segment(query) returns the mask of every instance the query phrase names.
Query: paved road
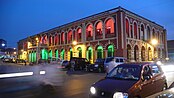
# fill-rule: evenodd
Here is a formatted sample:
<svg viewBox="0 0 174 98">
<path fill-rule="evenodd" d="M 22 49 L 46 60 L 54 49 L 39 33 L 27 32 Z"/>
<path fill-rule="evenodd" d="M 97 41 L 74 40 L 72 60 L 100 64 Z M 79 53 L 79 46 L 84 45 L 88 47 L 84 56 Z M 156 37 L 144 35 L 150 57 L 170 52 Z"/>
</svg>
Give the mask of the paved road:
<svg viewBox="0 0 174 98">
<path fill-rule="evenodd" d="M 105 74 L 103 73 L 90 73 L 77 71 L 75 72 L 68 72 L 60 70 L 58 66 L 54 65 L 49 65 L 29 66 L 13 65 L 7 64 L 10 66 L 2 65 L 0 67 L 1 73 L 23 72 L 30 71 L 34 72 L 35 73 L 31 76 L 20 77 L 12 78 L 8 78 L 0 79 L 0 98 L 88 98 L 89 89 L 91 85 L 92 84 L 102 78 L 104 78 Z M 174 80 L 174 71 L 166 71 L 167 81 L 168 79 L 168 85 L 170 85 Z M 39 75 L 39 74 L 40 69 L 41 70 L 47 71 L 45 75 Z"/>
<path fill-rule="evenodd" d="M 0 98 L 88 98 L 88 96 L 90 85 L 104 77 L 106 75 L 103 73 L 90 73 L 77 71 L 75 72 L 71 72 L 63 71 L 56 67 L 59 67 L 55 65 L 26 66 L 21 66 L 19 65 L 15 66 L 10 64 L 7 65 L 9 66 L 3 65 L 0 66 L 1 74 L 7 73 L 24 72 L 33 72 L 35 73 L 31 76 L 20 77 L 10 78 L 1 78 L 0 81 Z M 46 75 L 40 75 L 38 74 L 40 70 L 42 70 L 46 71 Z"/>
</svg>

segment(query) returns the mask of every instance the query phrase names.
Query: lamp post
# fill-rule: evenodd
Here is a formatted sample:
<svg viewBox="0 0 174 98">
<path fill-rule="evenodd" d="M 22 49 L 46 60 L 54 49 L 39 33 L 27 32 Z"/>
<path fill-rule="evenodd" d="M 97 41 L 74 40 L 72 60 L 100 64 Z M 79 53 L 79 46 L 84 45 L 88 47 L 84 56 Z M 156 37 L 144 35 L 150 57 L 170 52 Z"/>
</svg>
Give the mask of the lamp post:
<svg viewBox="0 0 174 98">
<path fill-rule="evenodd" d="M 154 58 L 157 59 L 157 50 L 155 51 L 156 46 L 157 48 L 158 43 L 157 39 L 153 39 L 152 38 L 151 43 L 154 47 Z"/>
<path fill-rule="evenodd" d="M 72 42 L 73 46 L 73 57 L 77 55 L 77 53 L 76 55 L 75 45 L 77 45 L 77 41 L 74 41 Z"/>
<path fill-rule="evenodd" d="M 36 41 L 37 46 L 36 55 L 36 59 L 38 65 L 39 57 L 39 40 L 37 36 Z"/>
</svg>

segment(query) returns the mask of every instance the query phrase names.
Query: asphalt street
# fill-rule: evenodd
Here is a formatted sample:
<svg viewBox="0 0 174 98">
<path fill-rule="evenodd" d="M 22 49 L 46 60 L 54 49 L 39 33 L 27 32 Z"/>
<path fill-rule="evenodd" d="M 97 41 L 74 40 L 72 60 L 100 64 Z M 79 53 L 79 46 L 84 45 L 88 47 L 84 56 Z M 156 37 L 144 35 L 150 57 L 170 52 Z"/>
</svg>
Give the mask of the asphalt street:
<svg viewBox="0 0 174 98">
<path fill-rule="evenodd" d="M 34 72 L 34 74 L 30 76 L 26 76 L 7 78 L 0 78 L 0 98 L 88 98 L 89 90 L 90 86 L 95 82 L 101 79 L 102 78 L 104 78 L 105 74 L 103 73 L 90 73 L 82 71 L 75 71 L 77 72 L 71 71 L 64 71 L 60 69 L 57 65 L 48 65 L 30 66 L 26 66 L 7 64 L 5 64 L 0 66 L 1 74 L 13 73 L 30 72 Z M 41 70 L 46 72 L 46 74 L 42 75 L 38 74 Z"/>
<path fill-rule="evenodd" d="M 59 66 L 57 65 L 46 65 L 48 64 L 33 66 L 25 66 L 13 64 L 7 64 L 1 63 L 0 66 L 0 75 L 10 73 L 12 73 L 33 72 L 33 74 L 28 76 L 23 76 L 4 78 L 0 78 L 0 98 L 88 98 L 89 90 L 90 86 L 95 82 L 105 77 L 106 73 L 90 73 L 82 71 L 67 71 L 61 70 Z M 174 71 L 166 71 L 165 73 L 167 78 L 168 86 L 174 81 Z M 44 71 L 47 73 L 43 74 L 39 74 L 40 71 Z"/>
</svg>

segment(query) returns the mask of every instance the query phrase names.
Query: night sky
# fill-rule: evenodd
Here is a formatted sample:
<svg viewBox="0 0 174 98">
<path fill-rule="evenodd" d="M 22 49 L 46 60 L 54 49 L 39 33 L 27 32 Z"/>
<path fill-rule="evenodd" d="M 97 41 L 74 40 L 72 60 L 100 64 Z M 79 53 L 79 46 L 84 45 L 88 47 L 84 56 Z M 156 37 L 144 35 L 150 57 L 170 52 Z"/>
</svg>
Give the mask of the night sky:
<svg viewBox="0 0 174 98">
<path fill-rule="evenodd" d="M 2 39 L 6 40 L 8 44 L 6 45 L 9 47 L 17 47 L 17 43 L 19 40 L 50 29 L 70 22 L 101 12 L 120 6 L 128 10 L 146 18 L 157 23 L 161 25 L 166 29 L 167 29 L 167 39 L 170 40 L 174 39 L 174 0 L 0 0 L 0 39 Z"/>
</svg>

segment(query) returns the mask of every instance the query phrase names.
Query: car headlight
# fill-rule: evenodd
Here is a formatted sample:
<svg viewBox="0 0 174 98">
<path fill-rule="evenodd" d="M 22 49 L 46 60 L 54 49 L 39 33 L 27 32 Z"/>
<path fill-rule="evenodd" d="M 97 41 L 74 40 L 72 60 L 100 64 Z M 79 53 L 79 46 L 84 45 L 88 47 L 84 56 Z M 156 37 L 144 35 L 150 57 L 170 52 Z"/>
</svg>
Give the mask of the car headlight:
<svg viewBox="0 0 174 98">
<path fill-rule="evenodd" d="M 98 64 L 96 64 L 95 67 L 98 67 Z"/>
<path fill-rule="evenodd" d="M 96 93 L 96 89 L 93 87 L 91 87 L 90 90 L 91 94 L 95 94 Z"/>
<path fill-rule="evenodd" d="M 128 98 L 128 94 L 126 93 L 119 92 L 115 92 L 113 96 L 113 98 Z"/>
</svg>

